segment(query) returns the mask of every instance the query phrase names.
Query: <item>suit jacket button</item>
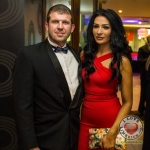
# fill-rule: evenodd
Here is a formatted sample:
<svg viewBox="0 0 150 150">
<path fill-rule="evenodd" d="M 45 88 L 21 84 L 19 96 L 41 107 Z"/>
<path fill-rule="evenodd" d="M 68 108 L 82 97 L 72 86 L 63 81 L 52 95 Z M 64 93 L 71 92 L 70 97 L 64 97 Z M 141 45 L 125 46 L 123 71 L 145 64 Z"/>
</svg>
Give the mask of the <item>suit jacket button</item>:
<svg viewBox="0 0 150 150">
<path fill-rule="evenodd" d="M 60 98 L 63 99 L 63 95 L 60 95 Z"/>
</svg>

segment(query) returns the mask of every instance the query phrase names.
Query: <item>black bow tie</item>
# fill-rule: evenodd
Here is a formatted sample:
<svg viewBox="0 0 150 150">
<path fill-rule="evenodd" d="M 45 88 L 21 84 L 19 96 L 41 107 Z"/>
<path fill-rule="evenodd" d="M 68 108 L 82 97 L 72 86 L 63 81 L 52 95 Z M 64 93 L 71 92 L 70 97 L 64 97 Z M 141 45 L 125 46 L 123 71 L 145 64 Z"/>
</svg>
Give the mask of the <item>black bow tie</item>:
<svg viewBox="0 0 150 150">
<path fill-rule="evenodd" d="M 67 54 L 68 48 L 69 47 L 60 48 L 62 47 L 56 47 L 54 51 L 55 53 L 56 51 L 56 53 L 61 51 L 65 53 L 66 54 Z"/>
</svg>

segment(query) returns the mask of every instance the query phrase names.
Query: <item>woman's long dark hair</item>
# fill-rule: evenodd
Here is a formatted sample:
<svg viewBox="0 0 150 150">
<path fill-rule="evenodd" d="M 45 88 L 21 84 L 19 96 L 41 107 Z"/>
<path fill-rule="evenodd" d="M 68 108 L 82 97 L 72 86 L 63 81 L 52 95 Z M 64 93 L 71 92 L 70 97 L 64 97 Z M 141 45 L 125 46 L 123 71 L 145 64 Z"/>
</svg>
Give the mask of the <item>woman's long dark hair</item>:
<svg viewBox="0 0 150 150">
<path fill-rule="evenodd" d="M 90 22 L 87 29 L 87 43 L 84 48 L 84 58 L 82 62 L 83 66 L 83 69 L 84 67 L 86 71 L 85 76 L 86 79 L 89 80 L 89 75 L 94 72 L 95 72 L 95 68 L 93 66 L 93 62 L 95 57 L 98 50 L 98 45 L 95 40 L 93 34 L 93 27 L 94 21 L 97 16 L 103 16 L 107 18 L 110 23 L 111 27 L 111 28 L 110 45 L 112 52 L 114 56 L 113 59 L 110 64 L 110 68 L 112 71 L 112 76 L 109 81 L 111 82 L 116 76 L 121 82 L 122 75 L 121 77 L 120 70 L 120 65 L 122 61 L 122 55 L 123 55 L 129 58 L 130 61 L 130 57 L 128 49 L 128 43 L 126 39 L 126 34 L 121 20 L 117 13 L 110 9 L 100 9 L 95 12 L 91 18 Z M 116 63 L 116 68 L 115 66 Z"/>
</svg>

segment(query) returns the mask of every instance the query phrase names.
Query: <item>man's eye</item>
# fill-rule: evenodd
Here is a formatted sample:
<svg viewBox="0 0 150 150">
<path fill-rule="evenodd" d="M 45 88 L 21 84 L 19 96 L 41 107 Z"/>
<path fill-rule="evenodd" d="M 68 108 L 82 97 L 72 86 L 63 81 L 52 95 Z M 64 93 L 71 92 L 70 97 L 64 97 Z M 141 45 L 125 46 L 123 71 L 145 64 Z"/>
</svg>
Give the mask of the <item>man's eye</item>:
<svg viewBox="0 0 150 150">
<path fill-rule="evenodd" d="M 58 23 L 58 21 L 53 21 L 53 23 Z"/>
<path fill-rule="evenodd" d="M 68 24 L 68 22 L 66 21 L 64 21 L 63 24 Z"/>
</svg>

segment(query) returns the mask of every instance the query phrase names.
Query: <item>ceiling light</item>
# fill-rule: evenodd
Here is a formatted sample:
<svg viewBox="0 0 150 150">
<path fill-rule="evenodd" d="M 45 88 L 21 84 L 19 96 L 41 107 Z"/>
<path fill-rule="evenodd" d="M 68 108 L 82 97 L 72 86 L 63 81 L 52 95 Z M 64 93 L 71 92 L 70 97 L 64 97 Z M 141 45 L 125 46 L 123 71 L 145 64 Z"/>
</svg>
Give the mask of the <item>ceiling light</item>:
<svg viewBox="0 0 150 150">
<path fill-rule="evenodd" d="M 138 39 L 142 39 L 142 37 L 140 36 L 138 36 Z"/>
<path fill-rule="evenodd" d="M 138 23 L 139 21 L 138 20 L 128 19 L 122 19 L 122 22 L 125 23 Z"/>
<path fill-rule="evenodd" d="M 120 13 L 122 13 L 122 10 L 117 11 Z"/>
<path fill-rule="evenodd" d="M 124 23 L 131 24 L 143 24 L 143 21 L 139 18 L 122 18 L 122 22 Z"/>
</svg>

